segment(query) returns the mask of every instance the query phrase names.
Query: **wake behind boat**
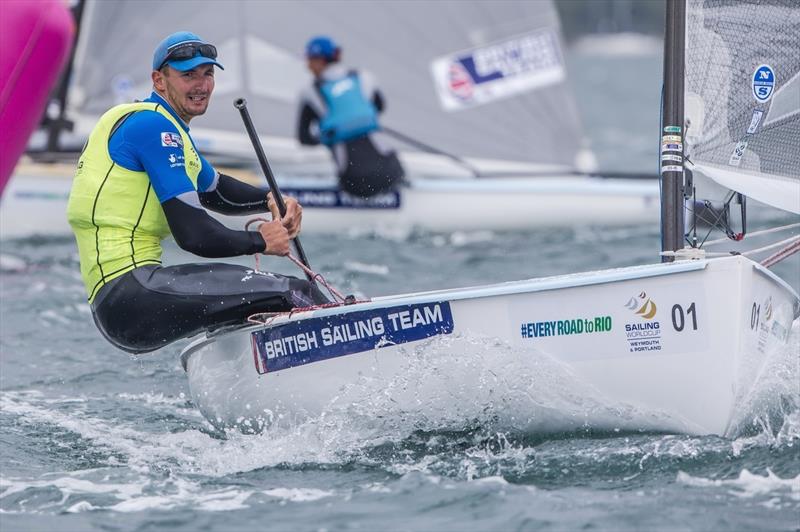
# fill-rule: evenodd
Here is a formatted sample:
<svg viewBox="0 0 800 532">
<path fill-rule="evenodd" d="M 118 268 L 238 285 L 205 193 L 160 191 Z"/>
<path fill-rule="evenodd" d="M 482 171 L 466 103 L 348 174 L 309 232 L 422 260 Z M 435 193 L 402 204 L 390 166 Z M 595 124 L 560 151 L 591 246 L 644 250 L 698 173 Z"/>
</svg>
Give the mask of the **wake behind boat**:
<svg viewBox="0 0 800 532">
<path fill-rule="evenodd" d="M 501 385 L 476 368 L 490 368 L 496 356 L 532 377 L 544 359 L 557 369 L 567 393 L 589 398 L 584 409 L 556 408 L 545 419 L 518 411 L 507 420 L 510 429 L 558 431 L 584 427 L 731 435 L 738 433 L 755 403 L 779 406 L 781 397 L 758 394 L 769 359 L 786 346 L 793 321 L 800 315 L 800 299 L 795 291 L 767 268 L 800 249 L 800 236 L 752 252 L 779 249 L 760 264 L 742 255 L 708 258 L 694 224 L 686 232 L 684 209 L 693 205 L 694 186 L 684 168 L 684 153 L 692 153 L 694 170 L 718 166 L 719 152 L 730 152 L 722 183 L 732 188 L 725 208 L 756 179 L 781 186 L 758 188 L 758 199 L 800 215 L 792 200 L 800 197 L 800 154 L 773 148 L 797 136 L 800 118 L 797 108 L 772 110 L 768 95 L 782 91 L 774 79 L 797 80 L 800 66 L 795 52 L 800 46 L 800 8 L 780 6 L 752 13 L 747 4 L 668 0 L 662 156 L 662 252 L 668 261 L 677 256 L 691 260 L 480 287 L 377 298 L 368 302 L 258 317 L 261 323 L 205 335 L 186 348 L 182 355 L 194 401 L 213 425 L 257 431 L 274 424 L 291 424 L 307 419 L 321 419 L 330 408 L 347 408 L 349 398 L 365 386 L 374 394 L 386 393 L 396 413 L 421 416 L 436 408 L 459 412 L 470 391 Z M 705 57 L 718 53 L 734 55 L 744 48 L 753 60 L 742 66 L 715 60 L 715 69 L 701 68 Z M 692 112 L 705 111 L 704 120 L 693 119 L 691 136 L 684 137 L 687 122 L 683 103 L 688 94 L 694 101 Z M 762 48 L 755 36 L 782 35 L 781 44 Z M 444 378 L 409 380 L 419 367 Z M 725 83 L 705 83 L 708 73 L 723 78 Z M 725 227 L 732 239 L 741 240 L 747 230 L 736 233 Z M 746 32 L 730 34 L 732 20 Z M 716 119 L 729 121 L 730 128 L 716 128 Z M 769 128 L 750 116 L 767 117 Z M 761 74 L 769 63 L 771 75 Z"/>
</svg>

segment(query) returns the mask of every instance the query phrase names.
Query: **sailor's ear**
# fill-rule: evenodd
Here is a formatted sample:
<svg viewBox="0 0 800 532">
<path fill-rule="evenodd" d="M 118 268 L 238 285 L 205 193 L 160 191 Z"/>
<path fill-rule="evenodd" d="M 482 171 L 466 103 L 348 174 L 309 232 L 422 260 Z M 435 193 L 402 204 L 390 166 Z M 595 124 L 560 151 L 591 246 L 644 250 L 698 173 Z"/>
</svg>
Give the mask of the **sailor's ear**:
<svg viewBox="0 0 800 532">
<path fill-rule="evenodd" d="M 159 91 L 163 91 L 165 86 L 165 81 L 164 79 L 166 75 L 165 69 L 160 70 L 153 70 L 151 74 L 151 78 L 153 83 L 154 88 Z"/>
</svg>

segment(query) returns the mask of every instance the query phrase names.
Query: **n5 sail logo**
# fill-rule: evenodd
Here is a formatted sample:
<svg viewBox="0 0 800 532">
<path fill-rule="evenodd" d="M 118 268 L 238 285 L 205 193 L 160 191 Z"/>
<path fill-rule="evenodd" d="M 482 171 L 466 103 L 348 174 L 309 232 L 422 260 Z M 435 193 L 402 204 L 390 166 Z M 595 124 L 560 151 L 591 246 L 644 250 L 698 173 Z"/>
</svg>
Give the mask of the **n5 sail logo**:
<svg viewBox="0 0 800 532">
<path fill-rule="evenodd" d="M 768 65 L 760 65 L 753 74 L 752 81 L 752 88 L 755 98 L 760 102 L 767 102 L 773 94 L 776 81 L 773 69 Z"/>
</svg>

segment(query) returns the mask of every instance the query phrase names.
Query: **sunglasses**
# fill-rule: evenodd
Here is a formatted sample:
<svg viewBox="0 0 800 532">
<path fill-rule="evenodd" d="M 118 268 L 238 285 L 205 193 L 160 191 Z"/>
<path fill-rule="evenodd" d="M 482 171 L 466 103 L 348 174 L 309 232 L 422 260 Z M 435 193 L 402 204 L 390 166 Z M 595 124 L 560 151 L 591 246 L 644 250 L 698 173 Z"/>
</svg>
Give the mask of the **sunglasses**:
<svg viewBox="0 0 800 532">
<path fill-rule="evenodd" d="M 217 59 L 217 51 L 216 47 L 210 44 L 200 43 L 191 43 L 178 44 L 176 47 L 169 51 L 164 60 L 159 67 L 159 71 L 167 62 L 175 60 L 177 61 L 190 59 L 198 55 L 204 57 L 211 59 Z"/>
</svg>

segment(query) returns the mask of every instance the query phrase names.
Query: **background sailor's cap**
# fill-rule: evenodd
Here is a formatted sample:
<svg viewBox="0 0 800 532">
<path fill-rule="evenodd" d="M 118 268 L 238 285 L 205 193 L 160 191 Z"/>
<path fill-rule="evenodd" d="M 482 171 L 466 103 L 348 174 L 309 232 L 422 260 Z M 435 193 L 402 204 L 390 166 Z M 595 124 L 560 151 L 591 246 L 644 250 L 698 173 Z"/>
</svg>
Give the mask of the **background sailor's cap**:
<svg viewBox="0 0 800 532">
<path fill-rule="evenodd" d="M 306 46 L 306 57 L 322 57 L 326 59 L 333 59 L 339 47 L 332 38 L 325 36 L 317 36 L 309 40 Z"/>
</svg>

